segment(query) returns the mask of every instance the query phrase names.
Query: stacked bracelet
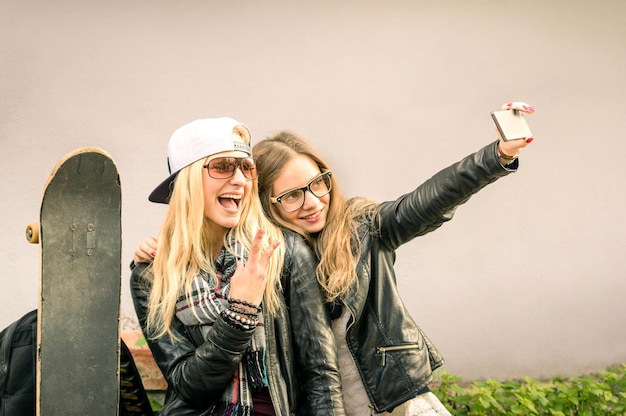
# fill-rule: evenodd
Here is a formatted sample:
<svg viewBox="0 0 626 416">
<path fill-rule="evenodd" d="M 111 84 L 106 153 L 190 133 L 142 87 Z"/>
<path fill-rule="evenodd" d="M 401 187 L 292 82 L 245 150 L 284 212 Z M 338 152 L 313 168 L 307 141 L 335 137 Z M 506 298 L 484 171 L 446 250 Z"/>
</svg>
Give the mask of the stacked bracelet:
<svg viewBox="0 0 626 416">
<path fill-rule="evenodd" d="M 222 317 L 231 327 L 242 330 L 247 330 L 254 329 L 258 323 L 258 318 L 256 317 L 251 319 L 240 315 L 237 313 L 229 309 L 226 309 L 221 312 Z"/>
<path fill-rule="evenodd" d="M 247 307 L 253 310 L 257 313 L 261 313 L 261 309 L 260 306 L 243 300 L 233 298 L 229 298 L 228 300 L 231 306 L 238 305 Z"/>
<path fill-rule="evenodd" d="M 251 319 L 258 319 L 258 313 L 254 312 L 250 312 L 249 310 L 242 308 L 236 305 L 231 305 L 229 309 L 229 311 L 231 311 L 237 314 L 243 315 L 246 316 Z"/>
<path fill-rule="evenodd" d="M 222 311 L 221 314 L 225 321 L 232 327 L 243 330 L 248 330 L 256 327 L 259 321 L 258 315 L 261 311 L 260 306 L 243 300 L 233 298 L 229 298 L 229 308 Z"/>
</svg>

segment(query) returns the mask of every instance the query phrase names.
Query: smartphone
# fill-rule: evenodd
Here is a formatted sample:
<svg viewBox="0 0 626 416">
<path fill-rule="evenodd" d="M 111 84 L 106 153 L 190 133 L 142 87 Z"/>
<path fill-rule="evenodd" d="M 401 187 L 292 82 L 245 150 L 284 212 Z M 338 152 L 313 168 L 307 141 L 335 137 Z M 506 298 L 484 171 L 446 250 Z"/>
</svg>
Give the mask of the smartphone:
<svg viewBox="0 0 626 416">
<path fill-rule="evenodd" d="M 524 139 L 532 137 L 532 133 L 522 112 L 515 110 L 500 110 L 491 112 L 491 115 L 504 141 Z"/>
</svg>

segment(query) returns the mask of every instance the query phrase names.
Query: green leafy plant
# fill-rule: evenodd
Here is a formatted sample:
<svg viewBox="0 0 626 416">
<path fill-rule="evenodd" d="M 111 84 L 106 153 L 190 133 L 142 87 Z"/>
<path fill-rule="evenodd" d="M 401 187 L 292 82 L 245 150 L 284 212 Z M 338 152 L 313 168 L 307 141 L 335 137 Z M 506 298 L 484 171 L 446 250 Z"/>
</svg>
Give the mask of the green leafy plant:
<svg viewBox="0 0 626 416">
<path fill-rule="evenodd" d="M 144 336 L 142 335 L 136 340 L 134 345 L 138 347 L 143 347 L 141 346 L 147 345 L 147 342 Z"/>
<path fill-rule="evenodd" d="M 463 383 L 461 378 L 444 371 L 436 373 L 433 391 L 451 413 L 458 416 L 471 415 L 489 416 L 506 415 L 587 416 L 608 416 L 617 415 L 622 416 L 626 414 L 626 364 L 595 374 L 569 378 L 557 378 L 547 381 L 538 381 L 525 376 L 522 380 L 500 382 L 495 380 L 478 381 Z"/>
<path fill-rule="evenodd" d="M 148 396 L 148 397 L 151 407 L 153 411 L 157 412 L 161 410 L 163 406 L 162 405 L 159 401 L 149 395 Z"/>
</svg>

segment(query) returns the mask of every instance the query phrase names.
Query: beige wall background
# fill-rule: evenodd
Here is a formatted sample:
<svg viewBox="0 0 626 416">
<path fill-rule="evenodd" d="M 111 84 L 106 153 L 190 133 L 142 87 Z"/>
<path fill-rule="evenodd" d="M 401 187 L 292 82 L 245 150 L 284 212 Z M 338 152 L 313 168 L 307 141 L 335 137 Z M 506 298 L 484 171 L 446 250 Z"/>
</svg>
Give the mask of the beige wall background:
<svg viewBox="0 0 626 416">
<path fill-rule="evenodd" d="M 400 248 L 397 263 L 399 284 L 413 316 L 442 351 L 447 360 L 446 370 L 470 379 L 577 375 L 626 361 L 625 307 L 626 283 L 623 160 L 626 154 L 624 127 L 626 108 L 626 3 L 620 0 L 588 1 L 353 1 L 213 1 L 115 0 L 103 2 L 0 0 L 0 140 L 2 180 L 0 260 L 1 328 L 37 305 L 39 251 L 24 239 L 25 224 L 37 220 L 42 188 L 55 162 L 70 151 L 83 146 L 99 146 L 111 154 L 119 166 L 123 192 L 123 248 L 122 303 L 124 328 L 133 328 L 135 317 L 128 289 L 129 265 L 135 245 L 148 235 L 157 235 L 164 208 L 146 201 L 149 191 L 166 176 L 166 143 L 174 128 L 200 117 L 229 116 L 248 124 L 257 141 L 279 128 L 290 128 L 308 137 L 330 161 L 347 195 L 363 194 L 379 200 L 396 199 L 439 170 L 496 139 L 489 113 L 511 99 L 529 102 L 538 110 L 529 120 L 537 140 L 523 153 L 519 172 L 493 184 L 460 207 L 453 222 Z"/>
</svg>

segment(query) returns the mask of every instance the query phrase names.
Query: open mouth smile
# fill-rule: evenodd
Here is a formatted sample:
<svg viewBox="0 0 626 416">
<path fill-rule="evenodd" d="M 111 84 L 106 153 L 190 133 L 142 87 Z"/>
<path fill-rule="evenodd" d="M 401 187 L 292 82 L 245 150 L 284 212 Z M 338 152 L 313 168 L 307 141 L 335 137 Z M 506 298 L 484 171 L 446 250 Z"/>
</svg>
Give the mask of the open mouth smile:
<svg viewBox="0 0 626 416">
<path fill-rule="evenodd" d="M 218 200 L 221 206 L 229 210 L 236 210 L 241 206 L 242 195 L 238 194 L 223 194 L 218 196 Z"/>
</svg>

